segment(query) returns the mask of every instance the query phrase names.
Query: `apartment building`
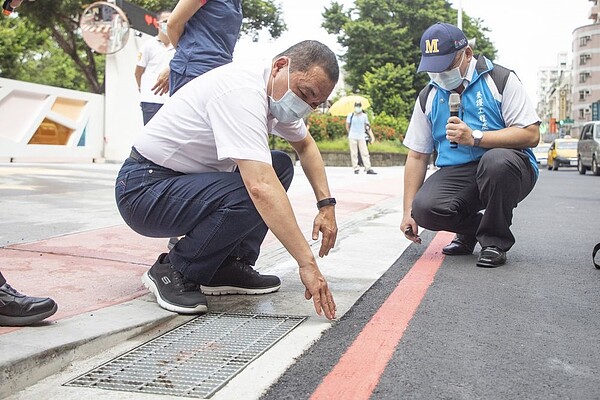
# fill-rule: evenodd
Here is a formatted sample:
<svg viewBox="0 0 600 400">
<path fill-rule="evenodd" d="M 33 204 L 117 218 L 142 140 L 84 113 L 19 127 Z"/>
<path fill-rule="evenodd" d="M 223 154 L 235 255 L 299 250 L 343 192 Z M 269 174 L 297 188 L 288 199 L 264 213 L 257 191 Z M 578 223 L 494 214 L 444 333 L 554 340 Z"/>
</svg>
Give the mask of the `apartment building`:
<svg viewBox="0 0 600 400">
<path fill-rule="evenodd" d="M 538 70 L 538 86 L 537 95 L 539 100 L 537 111 L 544 124 L 542 131 L 543 135 L 543 140 L 548 142 L 555 138 L 569 133 L 572 122 L 570 119 L 571 111 L 571 71 L 567 53 L 559 53 L 557 57 L 557 62 L 555 66 L 543 67 Z"/>
<path fill-rule="evenodd" d="M 571 97 L 572 111 L 571 118 L 574 122 L 572 132 L 574 136 L 578 135 L 580 127 L 586 122 L 593 120 L 600 120 L 600 30 L 600 9 L 599 0 L 590 0 L 592 5 L 589 16 L 593 23 L 574 29 L 572 37 L 572 69 L 571 78 L 572 84 Z"/>
</svg>

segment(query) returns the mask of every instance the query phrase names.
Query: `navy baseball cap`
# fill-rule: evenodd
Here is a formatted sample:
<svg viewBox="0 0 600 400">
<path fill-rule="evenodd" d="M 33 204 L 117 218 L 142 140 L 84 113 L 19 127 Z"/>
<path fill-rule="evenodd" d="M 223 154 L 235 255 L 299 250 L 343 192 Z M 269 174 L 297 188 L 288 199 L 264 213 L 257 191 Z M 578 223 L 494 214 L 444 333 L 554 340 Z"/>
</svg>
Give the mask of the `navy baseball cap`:
<svg viewBox="0 0 600 400">
<path fill-rule="evenodd" d="M 450 67 L 458 51 L 468 45 L 467 39 L 463 32 L 456 26 L 446 23 L 438 22 L 427 29 L 422 36 L 420 41 L 421 59 L 417 72 L 422 72 L 422 71 L 438 73 L 444 71 Z"/>
</svg>

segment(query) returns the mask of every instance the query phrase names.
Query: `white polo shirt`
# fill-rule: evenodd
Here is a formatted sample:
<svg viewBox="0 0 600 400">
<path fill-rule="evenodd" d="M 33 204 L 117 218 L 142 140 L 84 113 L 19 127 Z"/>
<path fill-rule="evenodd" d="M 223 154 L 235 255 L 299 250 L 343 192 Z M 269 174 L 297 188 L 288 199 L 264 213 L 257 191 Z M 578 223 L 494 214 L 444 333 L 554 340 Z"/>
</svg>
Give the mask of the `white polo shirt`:
<svg viewBox="0 0 600 400">
<path fill-rule="evenodd" d="M 280 123 L 269 114 L 268 98 L 266 88 L 271 69 L 260 66 L 250 66 L 234 62 L 214 69 L 194 79 L 178 90 L 143 129 L 134 142 L 134 146 L 143 156 L 157 164 L 184 173 L 196 173 L 222 171 L 230 172 L 235 170 L 236 164 L 233 159 L 253 160 L 271 164 L 271 155 L 268 140 L 268 134 L 273 133 L 291 142 L 303 141 L 307 134 L 306 126 L 301 119 L 292 123 Z"/>
<path fill-rule="evenodd" d="M 175 52 L 175 50 L 170 43 L 167 47 L 157 38 L 150 38 L 142 46 L 138 54 L 138 60 L 136 65 L 145 68 L 141 77 L 140 92 L 140 102 L 156 103 L 163 104 L 169 97 L 168 93 L 161 96 L 155 94 L 151 89 L 156 83 L 158 76 L 168 65 Z"/>
</svg>

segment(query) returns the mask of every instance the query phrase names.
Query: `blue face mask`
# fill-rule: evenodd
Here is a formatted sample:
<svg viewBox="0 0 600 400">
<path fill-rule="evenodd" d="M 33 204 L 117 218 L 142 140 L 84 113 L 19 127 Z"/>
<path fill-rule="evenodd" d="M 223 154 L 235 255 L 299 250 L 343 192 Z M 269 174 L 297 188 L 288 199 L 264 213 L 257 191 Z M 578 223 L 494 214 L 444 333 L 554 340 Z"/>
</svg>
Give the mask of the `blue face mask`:
<svg viewBox="0 0 600 400">
<path fill-rule="evenodd" d="M 304 118 L 312 112 L 313 108 L 299 97 L 290 89 L 289 80 L 289 70 L 290 62 L 288 58 L 288 88 L 284 95 L 278 100 L 274 100 L 272 96 L 269 96 L 269 105 L 270 113 L 279 121 L 285 123 L 290 123 Z M 273 93 L 274 80 L 272 78 L 271 91 Z"/>
</svg>

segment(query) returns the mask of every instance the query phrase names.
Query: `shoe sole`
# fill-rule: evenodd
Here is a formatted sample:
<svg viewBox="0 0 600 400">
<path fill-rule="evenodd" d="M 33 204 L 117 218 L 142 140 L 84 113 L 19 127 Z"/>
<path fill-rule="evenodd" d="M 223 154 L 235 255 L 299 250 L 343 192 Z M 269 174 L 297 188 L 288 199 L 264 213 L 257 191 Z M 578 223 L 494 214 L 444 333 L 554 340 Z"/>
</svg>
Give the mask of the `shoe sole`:
<svg viewBox="0 0 600 400">
<path fill-rule="evenodd" d="M 38 314 L 31 316 L 22 317 L 0 316 L 0 326 L 26 326 L 40 322 L 56 313 L 58 306 L 55 304 L 53 308 L 47 312 Z"/>
<path fill-rule="evenodd" d="M 153 279 L 149 276 L 148 272 L 145 272 L 142 277 L 142 282 L 147 289 L 155 296 L 158 304 L 164 309 L 181 314 L 202 314 L 207 313 L 208 309 L 207 305 L 199 305 L 195 307 L 184 307 L 177 305 L 171 303 L 161 297 L 159 292 L 158 287 Z"/>
<path fill-rule="evenodd" d="M 201 285 L 201 290 L 203 294 L 216 296 L 221 295 L 230 295 L 234 294 L 245 295 L 256 295 L 272 293 L 278 291 L 280 288 L 281 284 L 277 284 L 279 285 L 267 288 L 247 288 L 231 286 L 207 286 Z"/>
<path fill-rule="evenodd" d="M 479 267 L 486 268 L 494 268 L 499 267 L 505 264 L 507 262 L 503 262 L 499 264 L 496 264 L 484 262 L 479 262 L 479 261 L 475 264 Z"/>
<path fill-rule="evenodd" d="M 442 252 L 445 255 L 453 256 L 458 255 L 472 255 L 473 253 L 473 251 L 469 252 L 458 252 L 460 253 L 452 252 L 445 252 L 443 249 Z"/>
</svg>

